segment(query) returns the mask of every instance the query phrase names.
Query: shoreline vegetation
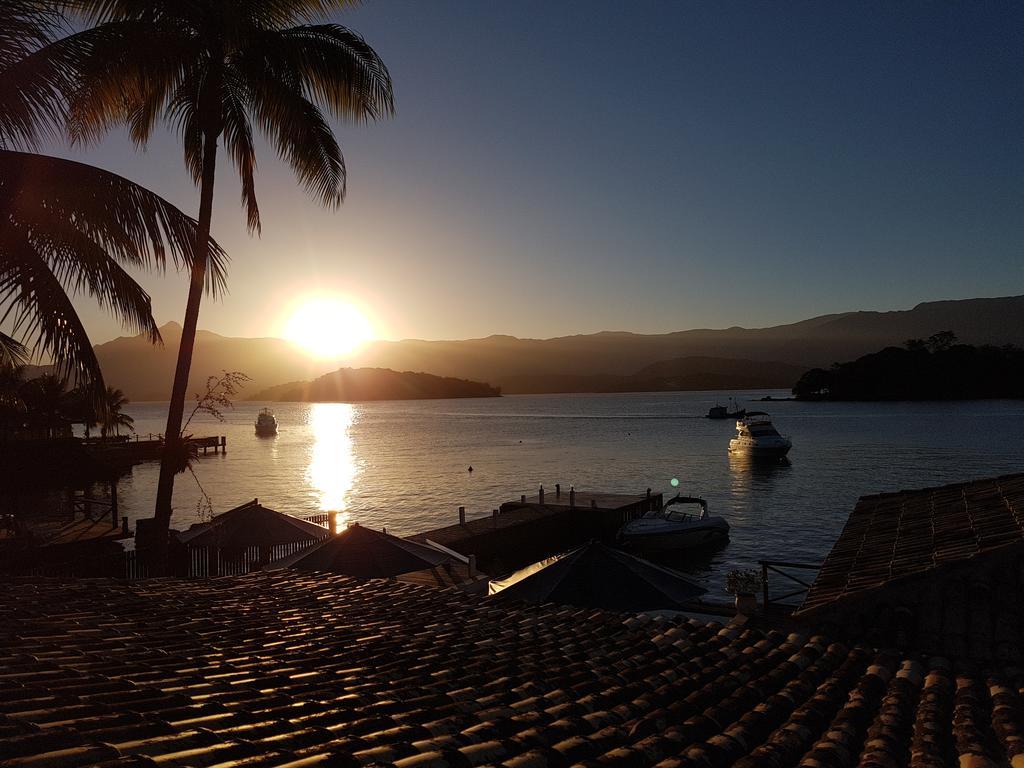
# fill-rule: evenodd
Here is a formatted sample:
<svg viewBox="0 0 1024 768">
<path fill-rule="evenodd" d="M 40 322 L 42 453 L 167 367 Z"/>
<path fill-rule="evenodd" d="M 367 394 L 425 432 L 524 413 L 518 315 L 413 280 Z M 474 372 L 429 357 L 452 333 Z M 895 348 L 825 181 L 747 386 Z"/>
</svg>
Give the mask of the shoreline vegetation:
<svg viewBox="0 0 1024 768">
<path fill-rule="evenodd" d="M 1024 399 L 1024 350 L 1012 345 L 999 346 L 958 344 L 955 333 L 944 331 L 925 339 L 910 339 L 901 347 L 889 347 L 849 362 L 833 364 L 829 369 L 815 368 L 804 374 L 792 390 L 798 401 L 910 401 L 1000 399 Z"/>
<path fill-rule="evenodd" d="M 288 402 L 350 402 L 431 399 L 501 397 L 501 389 L 482 382 L 407 371 L 403 372 L 379 368 L 343 368 L 310 381 L 296 381 L 267 388 L 246 399 L 253 401 Z"/>
</svg>

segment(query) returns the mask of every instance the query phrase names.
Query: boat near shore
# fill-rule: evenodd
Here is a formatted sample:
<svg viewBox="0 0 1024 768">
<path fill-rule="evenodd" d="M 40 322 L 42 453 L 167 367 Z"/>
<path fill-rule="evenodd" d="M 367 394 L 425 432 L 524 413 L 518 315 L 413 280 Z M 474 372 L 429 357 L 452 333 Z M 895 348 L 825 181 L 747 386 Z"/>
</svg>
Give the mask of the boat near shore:
<svg viewBox="0 0 1024 768">
<path fill-rule="evenodd" d="M 724 518 L 709 516 L 707 503 L 703 498 L 676 495 L 661 507 L 625 524 L 619 531 L 618 538 L 623 545 L 646 551 L 673 551 L 717 544 L 727 539 L 729 534 L 729 524 Z"/>
</svg>

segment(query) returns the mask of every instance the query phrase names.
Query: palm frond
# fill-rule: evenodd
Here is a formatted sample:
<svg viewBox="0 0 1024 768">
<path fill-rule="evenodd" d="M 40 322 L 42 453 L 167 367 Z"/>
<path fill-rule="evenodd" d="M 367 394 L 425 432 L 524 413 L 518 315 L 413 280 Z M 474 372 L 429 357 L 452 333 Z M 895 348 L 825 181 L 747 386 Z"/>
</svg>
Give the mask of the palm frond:
<svg viewBox="0 0 1024 768">
<path fill-rule="evenodd" d="M 68 133 L 74 142 L 87 143 L 98 141 L 112 125 L 126 124 L 133 139 L 140 144 L 148 140 L 155 122 L 187 75 L 185 63 L 199 56 L 202 50 L 199 40 L 179 25 L 145 19 L 109 22 L 68 36 L 48 48 L 58 46 L 68 51 L 69 66 L 74 72 L 74 85 L 66 94 L 69 104 Z"/>
<path fill-rule="evenodd" d="M 265 71 L 250 71 L 245 73 L 248 81 L 249 101 L 256 121 L 260 128 L 275 145 L 280 156 L 291 165 L 300 182 L 326 205 L 337 206 L 343 201 L 346 191 L 346 168 L 341 150 L 328 123 L 319 108 L 305 97 L 298 88 L 290 87 Z"/>
<path fill-rule="evenodd" d="M 5 69 L 53 40 L 58 33 L 66 28 L 66 22 L 61 8 L 52 0 L 6 0 L 0 6 L 0 69 Z"/>
<path fill-rule="evenodd" d="M 282 75 L 293 72 L 300 78 L 306 97 L 326 106 L 333 115 L 364 121 L 381 119 L 394 114 L 393 86 L 390 75 L 383 61 L 358 33 L 338 24 L 305 25 L 268 33 L 265 47 L 270 67 Z"/>
<path fill-rule="evenodd" d="M 49 54 L 40 55 L 39 50 L 51 44 L 55 36 L 66 28 L 63 16 L 55 3 L 42 0 L 10 0 L 0 5 L 0 148 L 7 146 L 35 147 L 43 138 L 53 138 L 64 115 L 62 94 L 69 84 L 67 67 L 59 49 L 53 48 Z"/>
<path fill-rule="evenodd" d="M 251 125 L 246 110 L 246 86 L 235 70 L 230 69 L 225 73 L 224 84 L 223 112 L 224 122 L 223 136 L 225 148 L 230 154 L 237 170 L 241 181 L 241 198 L 247 213 L 247 222 L 249 231 L 261 232 L 260 215 L 255 190 L 255 182 L 256 158 Z"/>
<path fill-rule="evenodd" d="M 69 297 L 55 275 L 38 255 L 24 230 L 9 224 L 3 231 L 3 249 L 5 257 L 0 263 L 0 307 L 5 308 L 0 322 L 9 322 L 13 333 L 25 341 L 35 356 L 46 356 L 53 360 L 56 375 L 64 380 L 71 379 L 91 393 L 100 408 L 104 387 L 102 373 L 87 334 Z"/>
<path fill-rule="evenodd" d="M 333 10 L 360 5 L 360 0 L 234 0 L 228 12 L 231 21 L 236 23 L 244 19 L 254 19 L 264 26 L 285 26 L 300 21 L 318 19 Z M 107 21 L 139 18 L 147 13 L 157 17 L 195 17 L 198 4 L 184 0 L 147 0 L 143 3 L 136 0 L 69 0 L 71 5 L 93 23 L 102 23 Z"/>
<path fill-rule="evenodd" d="M 60 282 L 74 296 L 85 294 L 94 298 L 101 308 L 108 307 L 122 325 L 131 331 L 144 334 L 154 343 L 160 342 L 159 330 L 152 316 L 151 300 L 148 294 L 104 249 L 80 230 L 70 227 L 51 227 L 33 228 L 27 236 L 37 253 Z"/>
<path fill-rule="evenodd" d="M 18 369 L 28 363 L 30 355 L 29 351 L 25 345 L 16 339 L 0 331 L 0 371 L 8 371 Z"/>
<path fill-rule="evenodd" d="M 196 242 L 196 222 L 159 196 L 121 176 L 84 164 L 58 158 L 11 151 L 0 151 L 0 222 L 6 217 L 33 223 L 38 227 L 67 226 L 77 228 L 121 263 L 158 270 L 165 270 L 168 253 L 177 267 L 190 269 L 194 261 Z M 228 255 L 211 239 L 206 291 L 217 297 L 225 291 Z"/>
</svg>

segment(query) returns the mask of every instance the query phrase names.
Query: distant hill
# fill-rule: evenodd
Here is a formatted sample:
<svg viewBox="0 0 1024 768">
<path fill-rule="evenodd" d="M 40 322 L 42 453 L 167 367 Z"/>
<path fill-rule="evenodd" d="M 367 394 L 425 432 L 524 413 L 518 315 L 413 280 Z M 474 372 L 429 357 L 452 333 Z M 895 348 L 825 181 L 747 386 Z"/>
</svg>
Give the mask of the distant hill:
<svg viewBox="0 0 1024 768">
<path fill-rule="evenodd" d="M 503 390 L 516 393 L 536 393 L 581 392 L 596 393 L 763 389 L 770 388 L 790 388 L 807 371 L 805 367 L 785 363 L 703 357 L 683 357 L 651 364 L 628 376 L 605 374 L 543 374 L 510 376 L 503 383 Z"/>
<path fill-rule="evenodd" d="M 314 378 L 336 367 L 337 363 L 313 361 L 304 353 L 285 340 L 274 338 L 232 338 L 201 330 L 197 334 L 188 396 L 202 389 L 208 376 L 219 374 L 223 370 L 245 372 L 251 379 L 242 395 L 289 380 Z M 142 336 L 122 337 L 96 346 L 95 350 L 107 383 L 122 389 L 131 401 L 169 400 L 182 328 L 176 323 L 168 323 L 160 328 L 164 343 L 163 347 L 154 347 Z"/>
<path fill-rule="evenodd" d="M 354 368 L 382 368 L 489 382 L 504 392 L 622 391 L 596 388 L 625 386 L 615 377 L 637 377 L 647 366 L 678 366 L 673 370 L 650 373 L 651 378 L 675 379 L 681 388 L 742 388 L 736 377 L 775 379 L 780 364 L 809 369 L 851 359 L 912 338 L 925 338 L 941 330 L 953 330 L 964 344 L 1024 345 L 1024 296 L 924 303 L 906 311 L 842 313 L 822 316 L 795 323 L 760 329 L 701 329 L 651 335 L 611 332 L 537 340 L 502 336 L 456 341 L 377 341 L 345 361 Z M 245 394 L 290 381 L 314 379 L 334 369 L 338 362 L 314 362 L 285 340 L 232 338 L 199 331 L 189 392 L 199 390 L 207 376 L 226 370 L 241 370 L 253 379 Z M 166 346 L 154 349 L 140 337 L 122 337 L 95 348 L 108 383 L 123 389 L 131 400 L 166 400 L 169 394 L 181 328 L 172 323 L 161 328 Z M 707 369 L 695 360 L 738 360 L 742 370 Z M 797 377 L 778 386 L 791 387 Z"/>
<path fill-rule="evenodd" d="M 653 335 L 611 332 L 539 340 L 500 336 L 460 341 L 405 340 L 370 344 L 352 359 L 351 364 L 461 376 L 501 385 L 504 393 L 516 393 L 515 377 L 528 376 L 535 382 L 540 375 L 571 376 L 609 375 L 628 376 L 655 362 L 690 357 L 706 357 L 781 362 L 806 368 L 823 367 L 914 338 L 925 337 L 942 330 L 953 330 L 964 343 L 1000 345 L 1010 343 L 1024 346 L 1024 296 L 924 303 L 910 310 L 886 312 L 855 312 L 822 316 L 787 325 L 758 329 L 732 328 L 720 330 L 700 329 Z"/>
<path fill-rule="evenodd" d="M 366 368 L 357 369 L 343 368 L 310 381 L 294 382 L 271 387 L 255 394 L 248 399 L 266 401 L 312 402 L 358 402 L 362 401 L 493 397 L 500 396 L 500 390 L 484 383 L 447 377 L 437 377 L 430 374 Z"/>
</svg>

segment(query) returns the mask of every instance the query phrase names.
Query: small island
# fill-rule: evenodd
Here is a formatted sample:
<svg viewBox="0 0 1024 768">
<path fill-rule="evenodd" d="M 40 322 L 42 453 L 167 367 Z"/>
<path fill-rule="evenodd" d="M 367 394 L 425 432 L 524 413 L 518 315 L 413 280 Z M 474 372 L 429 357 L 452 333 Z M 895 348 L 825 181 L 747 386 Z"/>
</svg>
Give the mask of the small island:
<svg viewBox="0 0 1024 768">
<path fill-rule="evenodd" d="M 342 368 L 309 381 L 296 381 L 267 388 L 253 395 L 249 400 L 283 402 L 347 402 L 429 399 L 500 397 L 501 390 L 486 383 L 409 371 L 402 372 L 381 368 Z"/>
<path fill-rule="evenodd" d="M 924 339 L 910 339 L 901 347 L 889 347 L 847 363 L 836 363 L 829 369 L 814 368 L 802 376 L 792 390 L 798 400 L 858 401 L 1008 399 L 1024 398 L 1024 350 L 1013 346 L 975 346 L 957 343 L 957 336 L 951 331 L 943 331 Z"/>
</svg>

